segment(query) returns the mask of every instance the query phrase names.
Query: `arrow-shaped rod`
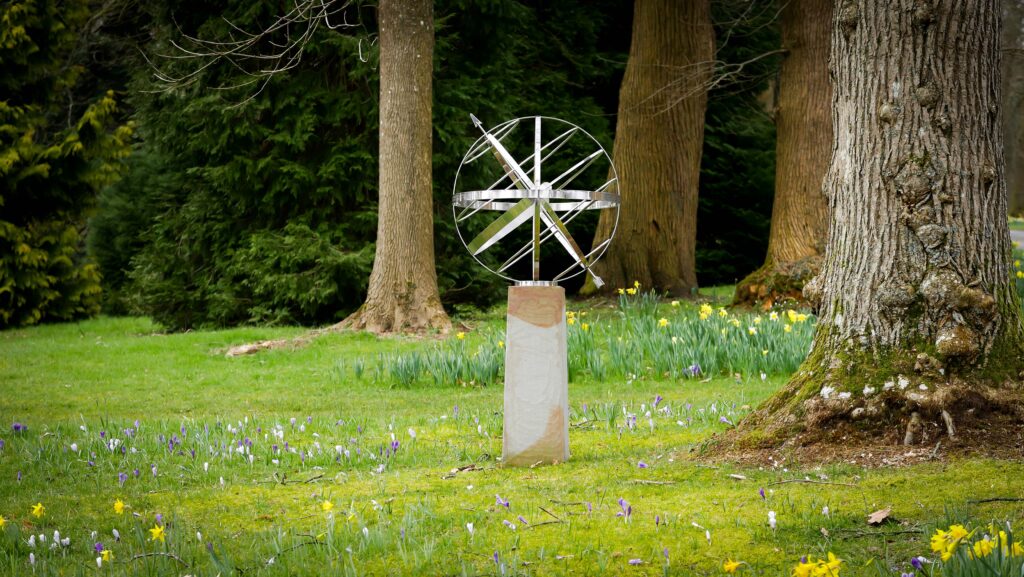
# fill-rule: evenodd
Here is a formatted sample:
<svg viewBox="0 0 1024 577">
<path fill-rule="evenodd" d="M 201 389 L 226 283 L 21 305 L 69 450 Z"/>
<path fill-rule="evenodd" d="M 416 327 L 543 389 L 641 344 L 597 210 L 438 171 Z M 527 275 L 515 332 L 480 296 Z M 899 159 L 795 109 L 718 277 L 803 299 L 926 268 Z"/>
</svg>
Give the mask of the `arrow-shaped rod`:
<svg viewBox="0 0 1024 577">
<path fill-rule="evenodd" d="M 495 156 L 507 174 L 509 174 L 517 187 L 522 190 L 533 189 L 535 185 L 499 140 L 489 133 L 483 126 L 479 119 L 472 114 L 469 114 L 475 126 L 481 130 L 484 136 L 494 149 Z"/>
</svg>

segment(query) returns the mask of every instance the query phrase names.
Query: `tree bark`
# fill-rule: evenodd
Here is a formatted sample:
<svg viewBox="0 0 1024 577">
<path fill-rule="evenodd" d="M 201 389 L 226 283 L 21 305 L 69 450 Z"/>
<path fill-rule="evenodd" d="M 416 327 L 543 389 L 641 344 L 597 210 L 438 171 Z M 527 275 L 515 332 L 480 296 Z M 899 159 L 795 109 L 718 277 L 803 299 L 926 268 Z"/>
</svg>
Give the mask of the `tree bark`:
<svg viewBox="0 0 1024 577">
<path fill-rule="evenodd" d="M 636 0 L 630 53 L 621 88 L 613 156 L 619 177 L 618 187 L 622 200 L 617 235 L 603 259 L 596 264 L 595 271 L 605 279 L 608 289 L 630 286 L 637 280 L 642 286 L 675 295 L 689 295 L 697 285 L 695 269 L 696 220 L 698 185 L 708 87 L 712 70 L 714 40 L 708 1 Z M 607 211 L 600 218 L 596 238 L 605 238 L 614 223 Z"/>
<path fill-rule="evenodd" d="M 450 322 L 440 302 L 434 260 L 432 192 L 432 63 L 434 36 L 432 0 L 381 0 L 378 7 L 380 52 L 379 207 L 375 258 L 365 304 L 343 323 L 348 327 L 376 332 L 416 332 L 430 330 L 449 331 Z"/>
<path fill-rule="evenodd" d="M 831 217 L 827 252 L 821 273 L 805 286 L 804 295 L 820 306 L 818 326 L 809 356 L 790 383 L 741 424 L 734 438 L 758 444 L 812 443 L 842 431 L 844 445 L 933 441 L 954 442 L 954 431 L 970 450 L 980 449 L 997 423 L 1019 428 L 1024 419 L 1020 381 L 1024 350 L 1019 301 L 1013 282 L 1002 153 L 999 63 L 999 0 L 899 0 L 884 2 L 847 0 L 836 7 L 831 40 L 831 72 L 834 79 L 833 119 L 834 143 L 825 186 Z"/>
<path fill-rule="evenodd" d="M 828 227 L 828 208 L 821 184 L 828 168 L 832 142 L 831 100 L 832 92 L 828 74 L 829 42 L 833 9 L 831 0 L 788 0 L 783 6 L 781 16 L 782 47 L 787 51 L 780 69 L 778 101 L 775 113 L 777 133 L 775 191 L 768 251 L 764 265 L 737 285 L 735 302 L 751 304 L 761 303 L 768 308 L 781 299 L 801 300 L 802 286 L 819 271 Z"/>
<path fill-rule="evenodd" d="M 1002 0 L 1002 23 L 1001 48 L 1003 79 L 1003 106 L 1002 110 L 1007 189 L 1009 213 L 1015 216 L 1024 216 L 1024 0 Z"/>
</svg>

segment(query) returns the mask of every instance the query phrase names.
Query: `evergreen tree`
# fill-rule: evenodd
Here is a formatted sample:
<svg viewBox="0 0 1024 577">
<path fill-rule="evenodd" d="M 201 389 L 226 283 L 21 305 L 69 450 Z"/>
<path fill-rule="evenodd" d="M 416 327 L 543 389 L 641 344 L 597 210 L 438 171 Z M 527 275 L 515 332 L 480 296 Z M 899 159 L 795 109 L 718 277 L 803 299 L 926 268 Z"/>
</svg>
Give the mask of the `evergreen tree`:
<svg viewBox="0 0 1024 577">
<path fill-rule="evenodd" d="M 97 314 L 100 306 L 100 278 L 96 265 L 84 260 L 82 231 L 87 213 L 93 207 L 98 190 L 117 179 L 121 171 L 121 160 L 127 155 L 131 126 L 114 126 L 116 103 L 113 91 L 93 91 L 82 78 L 89 78 L 81 60 L 81 36 L 95 8 L 89 1 L 61 2 L 38 0 L 4 3 L 0 17 L 0 63 L 4 72 L 0 76 L 0 214 L 0 328 L 25 325 L 51 320 L 69 320 Z"/>
</svg>

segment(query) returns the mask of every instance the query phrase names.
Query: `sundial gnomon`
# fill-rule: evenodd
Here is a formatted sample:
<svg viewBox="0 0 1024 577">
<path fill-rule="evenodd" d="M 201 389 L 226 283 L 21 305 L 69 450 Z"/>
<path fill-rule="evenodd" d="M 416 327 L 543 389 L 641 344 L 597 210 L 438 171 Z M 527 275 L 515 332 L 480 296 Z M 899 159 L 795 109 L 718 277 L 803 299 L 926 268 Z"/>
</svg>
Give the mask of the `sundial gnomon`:
<svg viewBox="0 0 1024 577">
<path fill-rule="evenodd" d="M 472 120 L 482 133 L 465 155 L 457 173 L 453 193 L 453 210 L 460 239 L 478 262 L 492 272 L 519 284 L 555 284 L 585 272 L 591 274 L 597 287 L 604 283 L 590 269 L 607 249 L 614 235 L 619 210 L 618 177 L 610 157 L 597 140 L 579 126 L 554 118 L 537 116 L 512 119 L 488 130 L 471 114 Z M 594 219 L 579 218 L 586 211 L 614 210 L 614 223 L 601 238 L 593 238 Z M 567 254 L 570 266 L 561 270 L 541 270 L 541 259 L 555 256 L 551 247 Z"/>
</svg>

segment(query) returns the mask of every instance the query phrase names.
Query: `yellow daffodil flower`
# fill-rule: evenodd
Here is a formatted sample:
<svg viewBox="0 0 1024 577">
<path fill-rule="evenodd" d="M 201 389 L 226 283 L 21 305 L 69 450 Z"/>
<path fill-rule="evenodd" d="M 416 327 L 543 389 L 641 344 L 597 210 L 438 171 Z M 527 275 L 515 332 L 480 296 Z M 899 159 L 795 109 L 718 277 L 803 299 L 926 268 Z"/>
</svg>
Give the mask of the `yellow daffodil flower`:
<svg viewBox="0 0 1024 577">
<path fill-rule="evenodd" d="M 641 285 L 639 282 L 635 280 L 633 284 L 633 286 L 635 289 L 639 289 Z"/>
<path fill-rule="evenodd" d="M 807 562 L 800 562 L 792 569 L 791 577 L 813 577 L 815 568 L 817 567 L 817 563 Z"/>
<path fill-rule="evenodd" d="M 0 517 L 0 528 L 4 527 L 5 523 L 6 525 L 6 520 L 1 514 Z"/>
<path fill-rule="evenodd" d="M 785 324 L 784 327 L 784 332 L 788 333 L 792 332 L 792 325 L 790 324 Z"/>
<path fill-rule="evenodd" d="M 589 330 L 589 324 L 584 322 L 585 323 L 581 323 L 581 330 L 584 331 L 584 332 Z"/>
<path fill-rule="evenodd" d="M 1014 542 L 1012 547 L 1011 556 L 1024 556 L 1024 545 L 1018 542 Z"/>
<path fill-rule="evenodd" d="M 842 560 L 838 558 L 831 552 L 828 552 L 828 561 L 820 560 L 816 571 L 816 575 L 822 577 L 838 577 Z"/>
<path fill-rule="evenodd" d="M 499 340 L 497 344 L 498 348 L 504 348 L 504 341 Z"/>
<path fill-rule="evenodd" d="M 1017 271 L 1016 272 L 1016 277 L 1019 278 L 1024 278 L 1024 271 L 1019 270 Z"/>
<path fill-rule="evenodd" d="M 759 324 L 762 322 L 762 318 L 760 316 L 756 316 L 753 321 L 755 324 Z"/>
<path fill-rule="evenodd" d="M 732 318 L 734 319 L 730 319 L 730 322 L 733 326 L 738 328 L 741 324 L 742 323 L 738 320 L 740 319 Z"/>
<path fill-rule="evenodd" d="M 116 514 L 123 514 L 125 505 L 119 498 L 114 501 L 113 507 Z"/>
<path fill-rule="evenodd" d="M 723 568 L 724 572 L 731 574 L 736 572 L 739 567 L 744 563 L 728 559 L 723 563 Z"/>
<path fill-rule="evenodd" d="M 1018 258 L 1017 260 L 1014 260 L 1014 267 L 1016 268 L 1020 268 L 1021 266 L 1021 262 Z"/>
<path fill-rule="evenodd" d="M 108 549 L 103 549 L 101 552 L 101 557 L 104 562 L 111 561 L 114 557 L 112 550 Z"/>
<path fill-rule="evenodd" d="M 957 541 L 961 540 L 966 537 L 970 534 L 963 525 L 951 525 L 949 530 L 949 534 L 952 539 Z"/>
<path fill-rule="evenodd" d="M 995 543 L 988 539 L 983 539 L 974 543 L 972 549 L 972 558 L 980 558 L 985 557 L 991 554 L 995 547 Z"/>
<path fill-rule="evenodd" d="M 637 289 L 635 288 L 627 288 L 626 290 L 627 294 L 631 295 L 635 295 L 637 293 Z"/>
<path fill-rule="evenodd" d="M 749 326 L 748 329 L 748 333 L 751 335 L 755 335 L 757 334 L 757 330 L 756 327 L 753 326 Z"/>
<path fill-rule="evenodd" d="M 324 500 L 321 504 L 320 506 L 321 508 L 324 512 L 328 512 L 332 510 L 334 506 L 332 502 L 328 500 Z"/>
<path fill-rule="evenodd" d="M 790 309 L 789 308 L 786 312 L 787 317 L 791 323 L 795 323 L 796 322 L 797 314 L 794 310 Z"/>
<path fill-rule="evenodd" d="M 800 313 L 796 315 L 796 322 L 802 323 L 806 321 L 808 317 L 808 315 L 803 313 Z"/>
<path fill-rule="evenodd" d="M 778 313 L 774 311 L 771 311 L 769 315 L 769 320 L 774 321 L 778 321 L 779 317 Z"/>
<path fill-rule="evenodd" d="M 677 307 L 679 306 L 679 302 L 678 300 L 674 300 L 669 304 L 673 307 Z"/>
<path fill-rule="evenodd" d="M 31 514 L 35 517 L 39 518 L 43 516 L 45 511 L 45 508 L 40 501 L 37 504 L 32 506 Z"/>
<path fill-rule="evenodd" d="M 620 295 L 624 295 L 625 293 L 625 289 L 621 288 L 619 288 L 618 287 L 617 292 Z"/>
<path fill-rule="evenodd" d="M 459 340 L 464 340 L 466 335 L 464 334 L 466 333 L 459 331 L 461 332 L 457 332 L 456 337 Z"/>
<path fill-rule="evenodd" d="M 728 334 L 727 333 L 727 329 L 726 328 L 722 328 L 721 330 L 721 334 L 724 335 Z"/>
<path fill-rule="evenodd" d="M 577 320 L 573 317 L 571 317 L 567 319 L 567 324 L 570 325 L 574 325 L 576 321 Z"/>
<path fill-rule="evenodd" d="M 767 356 L 769 352 L 767 349 L 763 349 L 765 350 L 762 350 L 762 356 Z"/>
<path fill-rule="evenodd" d="M 665 319 L 664 317 L 659 319 L 658 324 L 659 327 L 666 327 L 670 324 L 666 317 Z"/>
<path fill-rule="evenodd" d="M 728 313 L 725 308 L 720 307 L 718 311 L 719 316 L 723 318 L 727 317 Z"/>
<path fill-rule="evenodd" d="M 164 526 L 160 525 L 154 525 L 154 527 L 148 530 L 151 534 L 150 541 L 158 541 L 165 542 L 165 533 Z"/>
</svg>

